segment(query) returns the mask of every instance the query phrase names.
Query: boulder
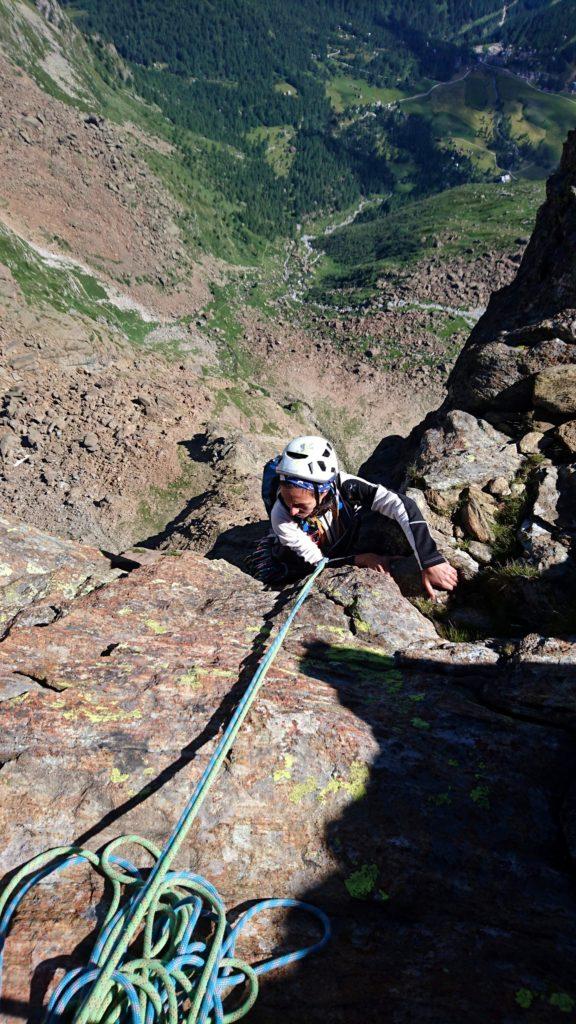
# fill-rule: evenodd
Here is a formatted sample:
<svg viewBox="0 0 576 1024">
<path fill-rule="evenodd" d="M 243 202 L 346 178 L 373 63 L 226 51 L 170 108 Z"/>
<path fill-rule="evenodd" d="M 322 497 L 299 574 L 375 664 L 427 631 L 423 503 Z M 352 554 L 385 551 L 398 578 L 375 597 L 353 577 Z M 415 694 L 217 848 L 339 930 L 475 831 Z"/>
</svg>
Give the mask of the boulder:
<svg viewBox="0 0 576 1024">
<path fill-rule="evenodd" d="M 481 564 L 488 564 L 492 561 L 493 555 L 492 549 L 490 548 L 489 544 L 476 541 L 471 541 L 468 546 L 469 552 L 474 559 Z"/>
<path fill-rule="evenodd" d="M 17 626 L 29 626 L 35 622 L 42 625 L 64 612 L 76 597 L 116 578 L 120 574 L 97 549 L 52 536 L 27 525 L 10 515 L 0 515 L 0 635 Z"/>
<path fill-rule="evenodd" d="M 85 435 L 82 443 L 84 448 L 88 451 L 92 453 L 96 452 L 99 447 L 99 440 L 97 435 L 94 432 L 90 432 Z"/>
<path fill-rule="evenodd" d="M 464 493 L 461 511 L 461 520 L 467 534 L 475 540 L 485 544 L 491 542 L 494 538 L 493 529 L 496 504 L 493 498 L 476 487 L 470 486 Z"/>
<path fill-rule="evenodd" d="M 527 519 L 522 524 L 518 534 L 518 538 L 529 559 L 541 572 L 556 567 L 568 567 L 569 555 L 568 547 L 556 538 L 551 529 L 532 519 Z"/>
<path fill-rule="evenodd" d="M 526 455 L 539 453 L 541 451 L 544 434 L 538 431 L 530 431 L 522 437 L 518 444 L 518 448 L 521 453 Z"/>
<path fill-rule="evenodd" d="M 535 407 L 558 417 L 569 418 L 576 416 L 576 365 L 551 367 L 537 374 L 534 381 L 533 399 Z"/>
<path fill-rule="evenodd" d="M 508 436 L 498 431 L 488 423 L 461 410 L 450 411 L 440 427 L 433 427 L 426 431 L 422 439 L 416 458 L 413 472 L 428 487 L 440 492 L 473 485 L 482 487 L 495 478 L 503 477 L 510 482 L 518 471 L 523 460 Z"/>
<path fill-rule="evenodd" d="M 19 445 L 19 438 L 11 431 L 5 431 L 0 438 L 0 456 L 4 459 L 6 459 L 15 452 Z"/>
<path fill-rule="evenodd" d="M 511 489 L 506 478 L 501 476 L 493 479 L 488 482 L 485 488 L 486 491 L 497 498 L 503 498 L 507 496 L 511 493 Z"/>
<path fill-rule="evenodd" d="M 336 571 L 320 583 L 320 589 L 332 600 L 343 606 L 350 616 L 351 630 L 359 636 L 369 637 L 377 641 L 388 654 L 417 639 L 436 639 L 437 635 L 432 623 L 411 604 L 403 598 L 396 582 L 389 576 L 367 571 L 360 575 L 348 569 L 341 569 Z"/>
<path fill-rule="evenodd" d="M 559 473 L 556 466 L 548 466 L 538 473 L 537 492 L 533 508 L 533 514 L 542 522 L 550 527 L 558 525 L 559 511 L 558 507 L 560 500 L 558 477 Z"/>
<path fill-rule="evenodd" d="M 555 436 L 559 439 L 563 446 L 572 456 L 576 456 L 576 419 L 572 419 L 562 424 L 556 429 Z"/>
<path fill-rule="evenodd" d="M 527 344 L 529 338 L 518 332 L 512 337 L 503 336 L 502 340 L 490 341 L 485 344 L 471 344 L 476 335 L 475 330 L 470 337 L 470 347 L 465 347 L 450 377 L 448 385 L 451 404 L 474 412 L 495 411 L 506 413 L 528 410 L 532 407 L 532 381 L 534 374 L 549 367 L 561 367 L 574 361 L 574 347 L 559 338 L 538 339 Z"/>
<path fill-rule="evenodd" d="M 436 639 L 418 643 L 397 652 L 395 656 L 396 665 L 409 666 L 415 664 L 421 665 L 426 661 L 432 670 L 461 675 L 466 666 L 485 668 L 494 668 L 499 662 L 499 654 L 497 648 L 492 644 L 463 642 L 455 643 L 446 640 Z"/>
</svg>

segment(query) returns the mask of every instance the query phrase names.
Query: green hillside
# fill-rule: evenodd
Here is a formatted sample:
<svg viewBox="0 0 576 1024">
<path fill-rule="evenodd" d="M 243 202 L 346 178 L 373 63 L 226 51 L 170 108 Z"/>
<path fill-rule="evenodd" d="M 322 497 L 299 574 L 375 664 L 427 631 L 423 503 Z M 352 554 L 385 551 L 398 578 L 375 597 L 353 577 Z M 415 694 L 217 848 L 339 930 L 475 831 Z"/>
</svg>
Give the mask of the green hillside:
<svg viewBox="0 0 576 1024">
<path fill-rule="evenodd" d="M 446 261 L 456 258 L 469 260 L 486 251 L 506 253 L 517 247 L 519 239 L 527 237 L 531 232 L 536 212 L 544 197 L 543 183 L 517 181 L 505 185 L 494 183 L 460 186 L 389 211 L 376 210 L 373 219 L 361 220 L 331 234 L 317 237 L 314 244 L 327 255 L 318 266 L 315 281 L 307 297 L 313 301 L 337 305 L 364 302 L 376 289 L 377 278 L 384 273 L 397 271 L 441 252 Z"/>
<path fill-rule="evenodd" d="M 217 7 L 200 0 L 87 0 L 78 8 L 65 0 L 79 27 L 98 41 L 101 59 L 107 60 L 106 40 L 110 40 L 127 63 L 136 91 L 169 119 L 184 166 L 227 199 L 238 215 L 229 217 L 226 229 L 239 249 L 256 236 L 266 240 L 291 234 L 297 222 L 349 208 L 363 193 L 388 191 L 392 181 L 391 172 L 370 132 L 351 137 L 348 109 L 358 93 L 364 106 L 388 103 L 436 80 L 449 78 L 461 65 L 469 51 L 455 36 L 469 17 L 496 9 L 495 0 L 466 0 L 428 9 L 420 0 L 410 0 L 399 18 L 392 0 L 296 0 L 288 5 L 275 0 L 219 0 Z M 417 129 L 406 129 L 394 139 L 406 165 L 418 167 L 420 146 Z M 433 159 L 442 166 L 445 157 L 438 147 Z M 410 182 L 418 192 L 421 182 Z"/>
<path fill-rule="evenodd" d="M 368 198 L 368 207 L 359 221 L 326 238 L 327 257 L 318 270 L 329 281 L 373 281 L 380 260 L 410 260 L 426 253 L 425 237 L 442 232 L 456 213 L 450 204 L 455 196 L 473 196 L 477 184 L 494 197 L 490 245 L 504 251 L 510 224 L 522 221 L 534 191 L 522 192 L 521 181 L 542 180 L 557 163 L 565 134 L 576 125 L 576 102 L 565 95 L 542 91 L 509 70 L 483 64 L 473 47 L 525 25 L 524 41 L 535 25 L 547 25 L 550 52 L 565 13 L 576 0 L 518 0 L 503 12 L 500 0 L 449 0 L 441 5 L 408 0 L 401 9 L 391 0 L 217 0 L 86 0 L 62 2 L 89 43 L 75 53 L 77 35 L 69 47 L 81 86 L 77 96 L 60 95 L 58 83 L 48 77 L 33 46 L 23 62 L 41 85 L 69 103 L 141 126 L 171 144 L 169 154 L 150 148 L 142 155 L 182 205 L 179 225 L 192 253 L 214 255 L 232 263 L 257 263 L 277 281 L 283 245 L 302 228 L 312 235 L 323 226 L 341 222 Z M 498 182 L 505 171 L 514 174 L 513 201 L 501 204 Z M 474 245 L 465 218 L 461 227 L 466 244 Z M 434 224 L 421 226 L 420 219 L 430 217 Z"/>
<path fill-rule="evenodd" d="M 407 101 L 402 109 L 409 115 L 420 115 L 432 124 L 434 137 L 468 157 L 476 167 L 483 171 L 511 170 L 530 177 L 546 177 L 557 164 L 567 132 L 576 127 L 576 101 L 562 95 L 542 92 L 516 75 L 495 67 L 480 66 L 471 71 L 465 78 L 455 84 L 441 85 L 425 97 Z"/>
</svg>

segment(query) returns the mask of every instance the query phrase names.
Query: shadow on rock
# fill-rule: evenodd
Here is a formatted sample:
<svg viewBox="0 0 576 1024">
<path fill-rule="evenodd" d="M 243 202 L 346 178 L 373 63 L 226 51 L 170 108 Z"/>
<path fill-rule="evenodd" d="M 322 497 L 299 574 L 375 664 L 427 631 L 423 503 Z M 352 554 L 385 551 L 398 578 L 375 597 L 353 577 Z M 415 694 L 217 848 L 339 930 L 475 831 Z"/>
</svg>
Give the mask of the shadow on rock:
<svg viewBox="0 0 576 1024">
<path fill-rule="evenodd" d="M 165 546 L 172 536 L 181 533 L 181 528 L 195 511 L 200 510 L 212 492 L 206 491 L 190 499 L 176 517 L 172 520 L 159 532 L 137 542 L 136 547 L 155 549 Z"/>
<path fill-rule="evenodd" d="M 268 519 L 236 526 L 222 532 L 206 556 L 211 559 L 223 559 L 249 575 L 252 575 L 246 565 L 246 559 L 255 549 L 258 543 L 266 534 L 271 527 Z"/>
<path fill-rule="evenodd" d="M 576 722 L 576 663 L 547 662 L 546 640 L 542 648 L 526 652 L 527 662 L 498 668 L 450 665 L 449 675 L 424 659 L 400 670 L 392 658 L 361 648 L 312 643 L 302 661 L 302 670 L 336 689 L 342 705 L 370 724 L 380 750 L 367 771 L 342 793 L 341 812 L 329 822 L 319 843 L 327 848 L 334 870 L 316 885 L 292 895 L 326 910 L 335 933 L 327 951 L 266 982 L 251 1019 L 257 1023 L 370 1024 L 384 1020 L 399 1024 L 431 1024 L 557 1022 L 559 1009 L 576 1009 L 573 966 L 576 949 L 576 888 L 571 851 L 575 850 L 572 783 L 576 761 L 572 730 Z M 318 795 L 310 794 L 302 801 L 302 814 L 319 814 Z M 289 948 L 299 941 L 289 919 L 284 938 Z"/>
</svg>

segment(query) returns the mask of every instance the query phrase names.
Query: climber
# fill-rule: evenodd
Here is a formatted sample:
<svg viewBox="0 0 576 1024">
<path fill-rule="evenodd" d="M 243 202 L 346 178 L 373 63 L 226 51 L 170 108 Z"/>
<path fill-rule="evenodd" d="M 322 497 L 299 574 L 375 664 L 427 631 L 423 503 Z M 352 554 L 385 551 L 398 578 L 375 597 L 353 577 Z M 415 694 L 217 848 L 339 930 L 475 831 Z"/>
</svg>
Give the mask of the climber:
<svg viewBox="0 0 576 1024">
<path fill-rule="evenodd" d="M 266 464 L 262 482 L 262 496 L 271 521 L 271 531 L 260 543 L 250 562 L 254 574 L 263 581 L 274 584 L 302 578 L 325 556 L 338 565 L 354 565 L 385 573 L 390 572 L 390 559 L 374 552 L 354 552 L 362 512 L 373 510 L 396 521 L 407 539 L 421 571 L 424 589 L 431 598 L 435 598 L 434 588 L 451 591 L 457 584 L 457 572 L 439 552 L 417 505 L 411 498 L 347 473 L 339 472 L 336 454 L 330 442 L 318 436 L 301 436 L 291 441 L 280 455 Z"/>
</svg>

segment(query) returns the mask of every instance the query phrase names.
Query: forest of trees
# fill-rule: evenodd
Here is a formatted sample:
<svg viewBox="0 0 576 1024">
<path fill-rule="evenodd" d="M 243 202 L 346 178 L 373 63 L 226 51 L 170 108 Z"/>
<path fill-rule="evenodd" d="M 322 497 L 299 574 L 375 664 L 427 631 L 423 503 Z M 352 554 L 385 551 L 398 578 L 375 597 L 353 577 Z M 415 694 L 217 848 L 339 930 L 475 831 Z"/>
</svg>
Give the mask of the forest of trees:
<svg viewBox="0 0 576 1024">
<path fill-rule="evenodd" d="M 323 57 L 336 29 L 348 26 L 356 33 L 371 33 L 374 42 L 386 44 L 389 26 L 422 37 L 422 49 L 433 40 L 445 40 L 469 22 L 501 9 L 501 0 L 449 0 L 443 3 L 431 3 L 427 0 L 364 0 L 209 0 L 83 0 L 81 7 L 81 26 L 90 32 L 99 32 L 113 40 L 124 59 L 145 65 L 165 63 L 170 71 L 186 75 L 237 80 L 249 74 L 265 80 L 275 73 L 314 70 L 312 53 Z M 74 0 L 64 0 L 65 5 L 75 7 Z M 403 38 L 406 48 L 410 49 L 410 41 Z"/>
<path fill-rule="evenodd" d="M 507 21 L 498 34 L 502 41 L 524 51 L 531 51 L 537 54 L 538 68 L 547 73 L 548 77 L 541 82 L 551 89 L 560 89 L 572 75 L 576 60 L 576 0 L 560 0 L 550 5 L 539 0 L 518 0 L 518 7 L 514 9 L 513 16 Z"/>
<path fill-rule="evenodd" d="M 437 144 L 425 119 L 381 110 L 369 124 L 340 123 L 327 96 L 326 83 L 332 72 L 330 52 L 343 53 L 348 74 L 375 86 L 410 86 L 425 79 L 448 80 L 471 55 L 462 33 L 472 22 L 501 10 L 501 0 L 405 0 L 401 5 L 395 0 L 83 0 L 80 11 L 73 0 L 64 0 L 85 32 L 113 44 L 130 68 L 137 93 L 160 108 L 173 124 L 174 138 L 191 173 L 209 179 L 213 187 L 235 205 L 234 230 L 270 238 L 291 233 L 298 222 L 318 212 L 329 213 L 350 205 L 363 193 L 387 193 L 396 187 L 389 160 L 399 160 L 412 170 L 409 186 L 414 195 L 423 195 L 474 178 L 472 163 Z M 275 173 L 266 157 L 265 131 L 280 125 L 291 131 L 291 157 L 283 174 Z M 528 25 L 547 0 L 516 0 Z M 558 0 L 557 7 L 576 4 L 576 0 Z"/>
</svg>

